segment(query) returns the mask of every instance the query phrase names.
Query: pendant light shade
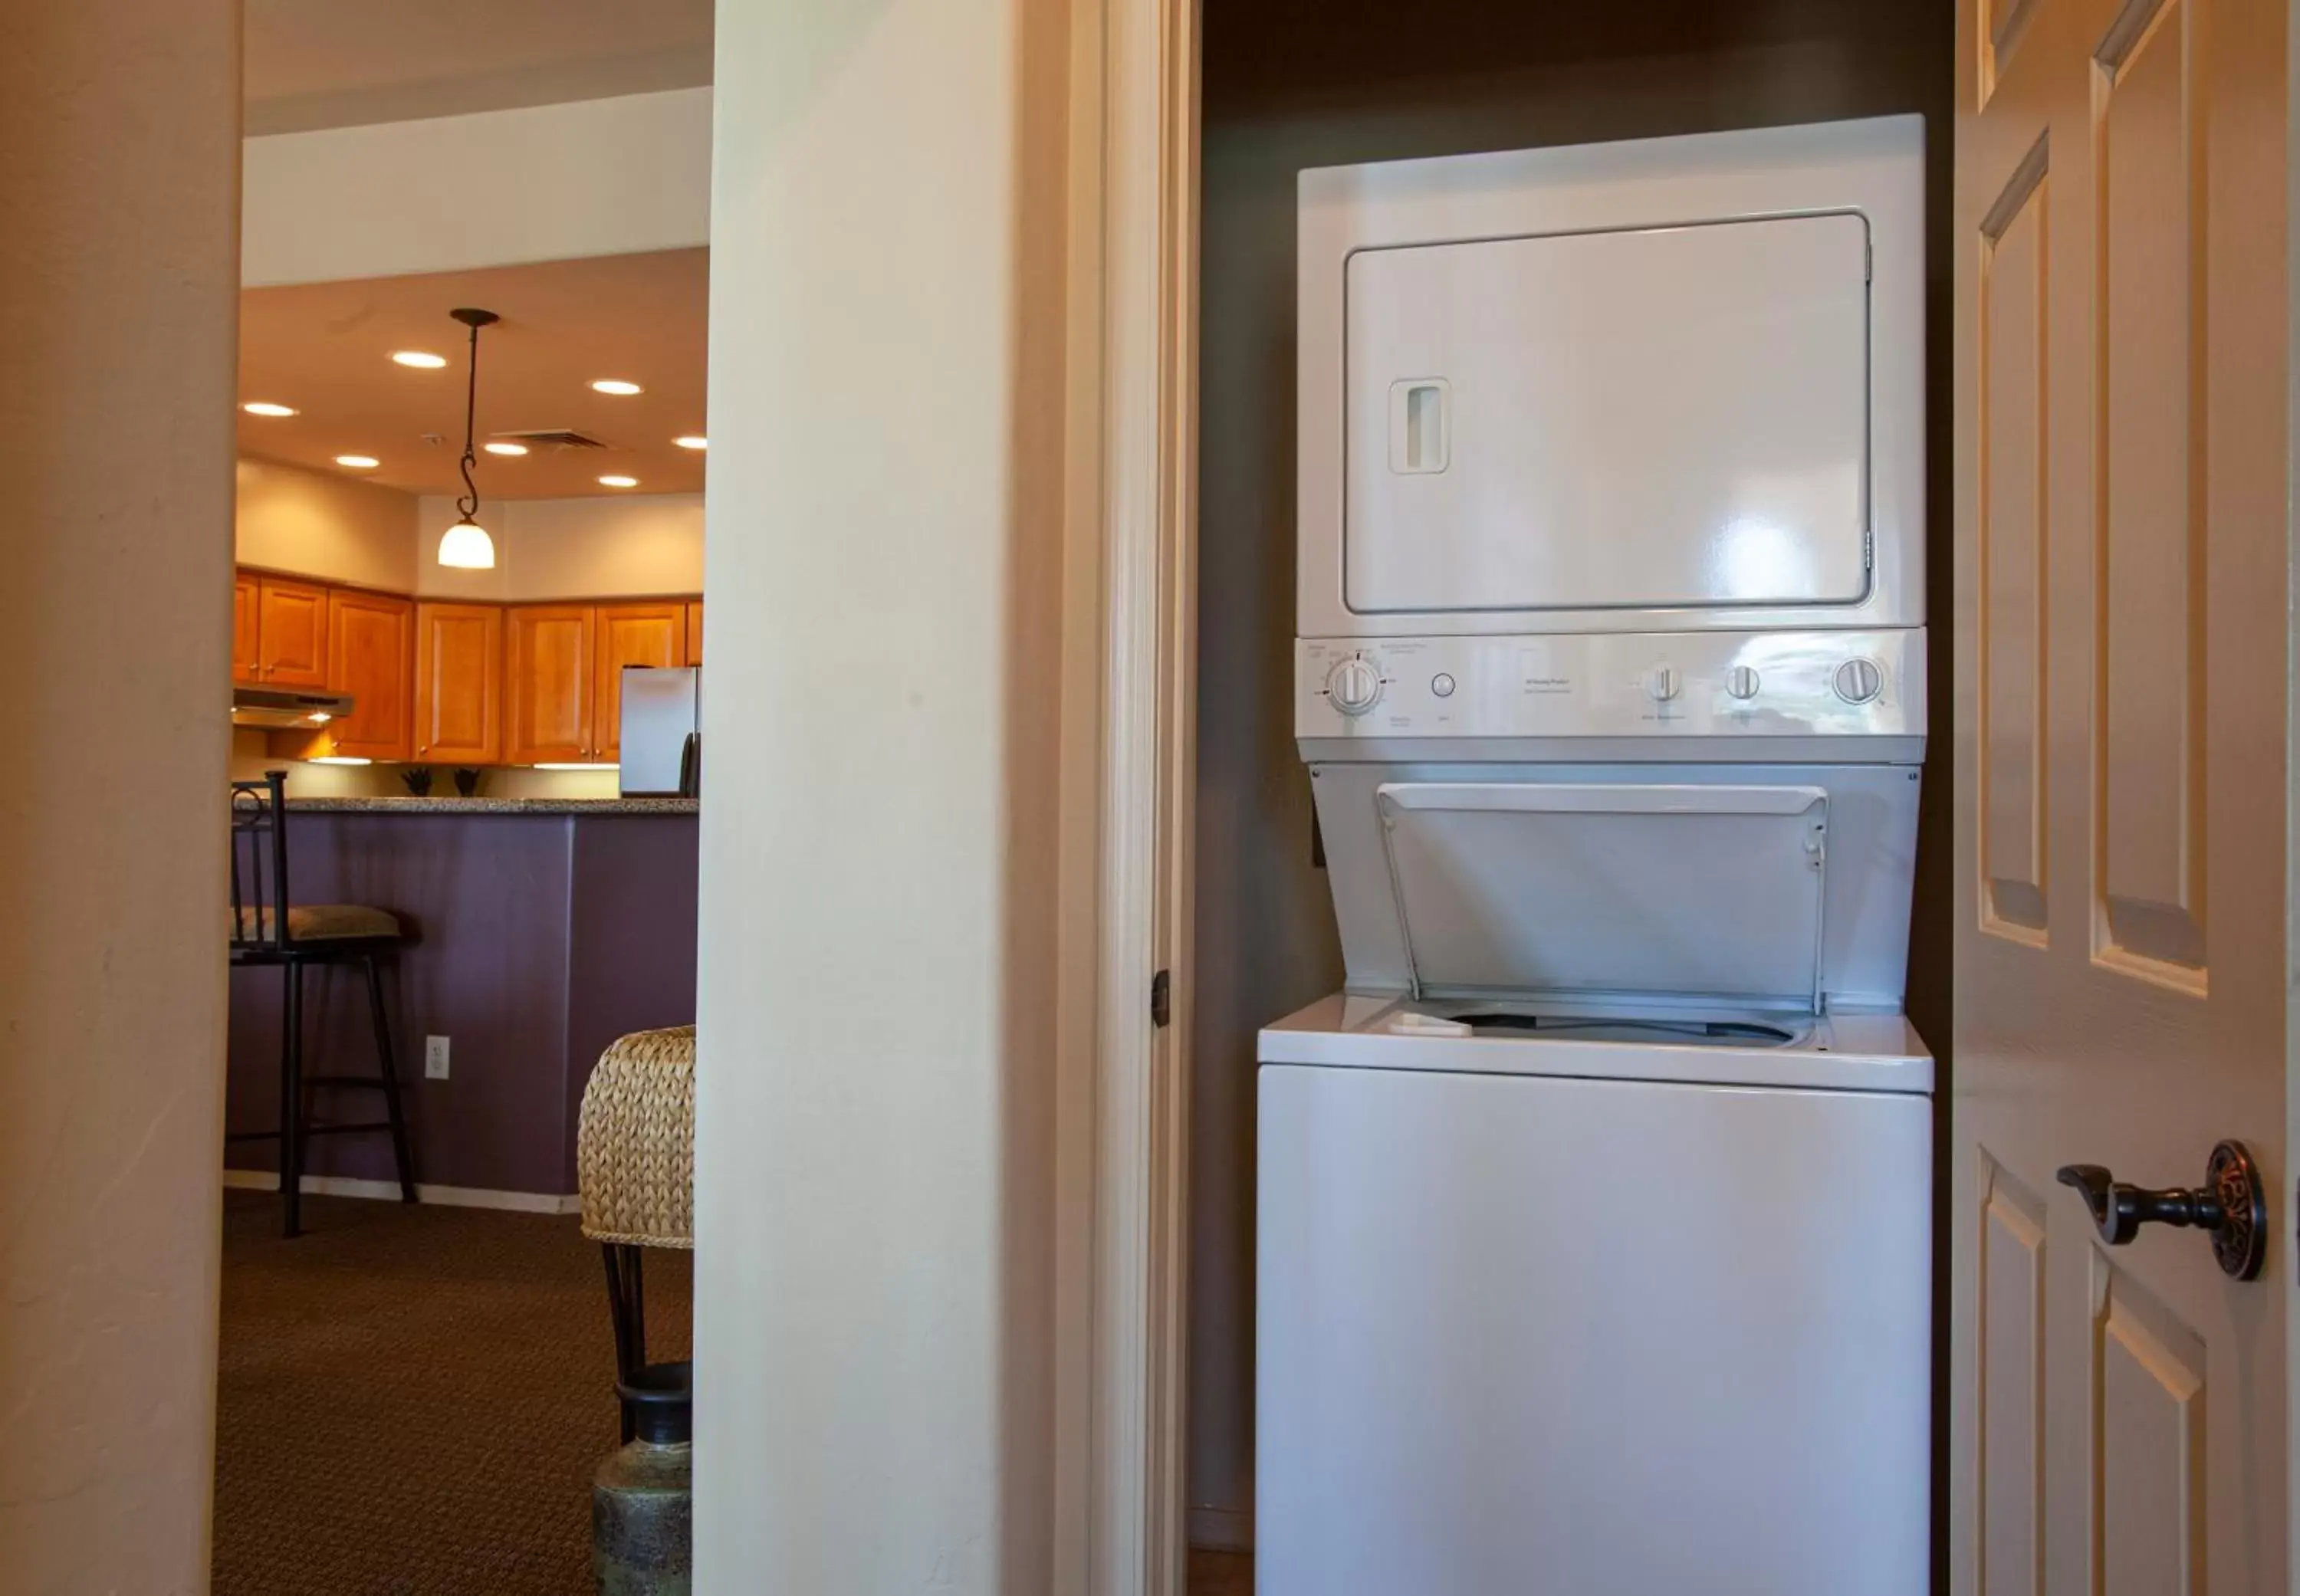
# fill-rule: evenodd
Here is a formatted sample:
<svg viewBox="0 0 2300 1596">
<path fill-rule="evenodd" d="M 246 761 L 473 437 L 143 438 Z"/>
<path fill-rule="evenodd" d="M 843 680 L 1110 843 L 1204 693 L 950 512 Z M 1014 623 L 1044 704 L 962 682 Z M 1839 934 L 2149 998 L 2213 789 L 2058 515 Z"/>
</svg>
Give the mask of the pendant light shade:
<svg viewBox="0 0 2300 1596">
<path fill-rule="evenodd" d="M 471 471 L 477 461 L 474 449 L 478 348 L 479 329 L 500 320 L 495 312 L 480 309 L 461 308 L 450 312 L 453 318 L 470 329 L 470 362 L 467 391 L 466 440 L 461 461 L 461 472 L 467 493 L 457 499 L 459 520 L 444 533 L 436 556 L 441 567 L 469 569 L 493 569 L 497 562 L 493 538 L 475 520 L 481 501 Z"/>
<path fill-rule="evenodd" d="M 465 519 L 450 527 L 443 536 L 438 552 L 438 563 L 443 567 L 472 569 L 492 569 L 496 563 L 494 542 L 488 533 L 475 522 Z"/>
</svg>

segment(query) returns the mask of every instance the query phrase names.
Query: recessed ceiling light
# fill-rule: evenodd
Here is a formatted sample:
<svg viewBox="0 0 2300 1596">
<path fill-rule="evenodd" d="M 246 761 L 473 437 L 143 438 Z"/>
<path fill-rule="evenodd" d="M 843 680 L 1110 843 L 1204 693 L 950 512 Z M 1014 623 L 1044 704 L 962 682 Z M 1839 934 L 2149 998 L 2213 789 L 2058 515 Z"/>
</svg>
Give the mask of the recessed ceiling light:
<svg viewBox="0 0 2300 1596">
<path fill-rule="evenodd" d="M 443 369 L 448 362 L 446 357 L 432 352 L 414 350 L 395 351 L 390 357 L 393 362 L 406 367 L 425 370 Z"/>
<path fill-rule="evenodd" d="M 248 413 L 261 417 L 278 418 L 293 417 L 299 413 L 295 408 L 276 403 L 257 401 L 244 403 L 242 409 Z"/>
<path fill-rule="evenodd" d="M 491 441 L 483 446 L 487 453 L 502 456 L 523 456 L 529 453 L 528 445 L 520 443 L 503 441 Z"/>
<path fill-rule="evenodd" d="M 334 457 L 337 464 L 352 470 L 370 470 L 377 468 L 380 462 L 376 457 L 362 454 L 346 453 Z"/>
<path fill-rule="evenodd" d="M 639 395 L 644 391 L 640 385 L 625 379 L 604 378 L 593 381 L 590 386 L 594 390 L 602 394 L 619 396 L 628 396 Z"/>
<path fill-rule="evenodd" d="M 638 481 L 635 477 L 611 474 L 600 476 L 597 480 L 601 486 L 615 488 L 631 488 L 638 486 Z"/>
<path fill-rule="evenodd" d="M 707 437 L 700 435 L 689 435 L 678 437 L 673 440 L 675 445 L 683 449 L 696 451 L 704 451 L 707 447 Z"/>
</svg>

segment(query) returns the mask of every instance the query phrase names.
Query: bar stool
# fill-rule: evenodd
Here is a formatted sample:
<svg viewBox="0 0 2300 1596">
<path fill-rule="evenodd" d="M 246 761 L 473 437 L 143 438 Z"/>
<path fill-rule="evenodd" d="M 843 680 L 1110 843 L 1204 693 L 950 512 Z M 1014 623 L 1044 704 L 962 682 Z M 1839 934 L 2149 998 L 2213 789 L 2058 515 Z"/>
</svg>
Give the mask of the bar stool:
<svg viewBox="0 0 2300 1596">
<path fill-rule="evenodd" d="M 233 782 L 230 801 L 231 848 L 230 963 L 234 968 L 277 966 L 282 970 L 284 1010 L 279 1121 L 277 1130 L 233 1133 L 227 1141 L 279 1140 L 284 1236 L 300 1234 L 300 1198 L 305 1140 L 309 1135 L 389 1132 L 404 1202 L 418 1201 L 412 1160 L 379 970 L 379 959 L 396 952 L 404 940 L 399 920 L 387 910 L 364 905 L 292 905 L 288 892 L 283 771 L 274 770 L 259 781 Z M 379 1069 L 377 1076 L 303 1074 L 303 972 L 306 966 L 354 963 L 363 966 Z M 381 1090 L 388 1117 L 379 1123 L 309 1124 L 306 1085 Z"/>
<path fill-rule="evenodd" d="M 690 1026 L 626 1035 L 605 1050 L 585 1088 L 579 1116 L 577 1165 L 583 1234 L 602 1244 L 614 1334 L 619 1382 L 628 1386 L 647 1368 L 643 1255 L 646 1247 L 693 1250 L 695 1027 Z M 624 1440 L 631 1439 L 627 1410 Z"/>
</svg>

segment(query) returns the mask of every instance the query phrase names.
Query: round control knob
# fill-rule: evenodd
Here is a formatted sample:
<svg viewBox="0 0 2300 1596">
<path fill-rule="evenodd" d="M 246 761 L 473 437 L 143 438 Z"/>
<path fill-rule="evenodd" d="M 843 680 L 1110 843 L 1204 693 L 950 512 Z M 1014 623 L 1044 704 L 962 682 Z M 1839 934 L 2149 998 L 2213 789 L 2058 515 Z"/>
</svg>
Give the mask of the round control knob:
<svg viewBox="0 0 2300 1596">
<path fill-rule="evenodd" d="M 1879 697 L 1884 687 L 1883 670 L 1875 661 L 1866 658 L 1856 658 L 1846 661 L 1838 668 L 1834 678 L 1835 690 L 1839 697 L 1849 703 L 1866 704 Z"/>
<path fill-rule="evenodd" d="M 1760 675 L 1754 668 L 1745 665 L 1731 667 L 1726 679 L 1727 691 L 1733 699 L 1745 701 L 1754 697 L 1760 687 Z"/>
<path fill-rule="evenodd" d="M 1648 671 L 1646 680 L 1646 692 L 1655 702 L 1667 702 L 1677 698 L 1682 690 L 1682 677 L 1673 666 L 1659 665 Z"/>
<path fill-rule="evenodd" d="M 1359 716 L 1372 708 L 1381 696 L 1382 679 L 1373 662 L 1356 656 L 1337 662 L 1327 677 L 1327 694 L 1334 707 L 1346 715 Z"/>
</svg>

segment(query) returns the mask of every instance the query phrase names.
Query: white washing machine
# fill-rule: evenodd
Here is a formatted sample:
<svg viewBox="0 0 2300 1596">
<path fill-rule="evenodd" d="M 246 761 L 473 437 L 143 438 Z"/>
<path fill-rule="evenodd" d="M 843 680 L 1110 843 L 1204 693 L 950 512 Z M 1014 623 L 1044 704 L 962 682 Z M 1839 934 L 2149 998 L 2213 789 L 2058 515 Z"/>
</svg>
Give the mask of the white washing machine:
<svg viewBox="0 0 2300 1596">
<path fill-rule="evenodd" d="M 1298 740 L 1310 770 L 1347 968 L 1347 990 L 1264 1030 L 1259 1043 L 1256 1583 L 1263 1596 L 1917 1596 L 1928 1580 L 1932 1061 L 1901 1013 L 1924 735 L 1921 122 L 1896 120 L 1307 172 L 1302 177 Z"/>
</svg>

